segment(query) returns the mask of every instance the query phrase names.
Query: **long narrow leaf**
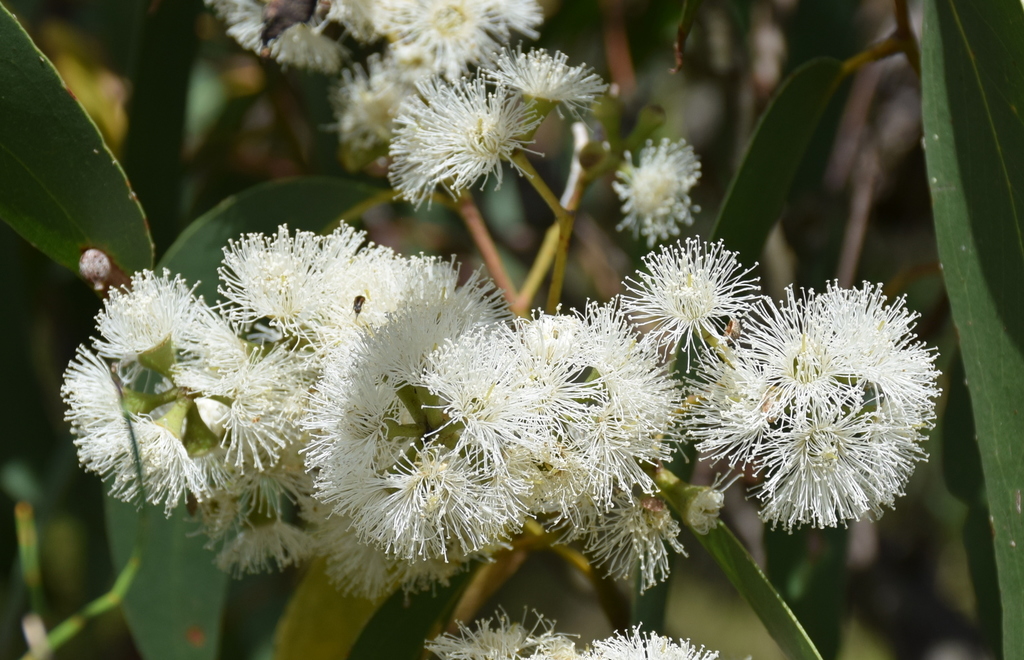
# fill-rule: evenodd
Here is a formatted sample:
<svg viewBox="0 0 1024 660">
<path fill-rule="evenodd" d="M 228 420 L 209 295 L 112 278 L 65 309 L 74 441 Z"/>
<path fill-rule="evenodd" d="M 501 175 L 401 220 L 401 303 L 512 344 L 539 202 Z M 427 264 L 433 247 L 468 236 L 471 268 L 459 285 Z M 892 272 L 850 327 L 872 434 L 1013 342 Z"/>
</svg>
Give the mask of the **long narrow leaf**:
<svg viewBox="0 0 1024 660">
<path fill-rule="evenodd" d="M 702 545 L 708 551 L 736 589 L 751 606 L 775 641 L 790 660 L 821 660 L 821 656 L 808 635 L 789 607 L 747 551 L 724 523 L 720 524 L 706 535 L 694 534 Z"/>
<path fill-rule="evenodd" d="M 145 660 L 211 660 L 218 657 L 221 620 L 229 576 L 213 564 L 214 554 L 204 547 L 204 537 L 195 535 L 197 524 L 189 519 L 182 507 L 170 518 L 165 518 L 162 507 L 147 506 L 147 525 L 140 568 L 123 604 L 124 614 L 139 652 Z M 115 567 L 121 569 L 134 548 L 141 513 L 132 505 L 107 497 L 105 501 L 109 539 Z"/>
<path fill-rule="evenodd" d="M 923 119 L 926 162 L 934 210 L 939 252 L 953 316 L 958 330 L 973 410 L 989 507 L 1002 604 L 1003 657 L 1024 658 L 1024 516 L 1021 505 L 1024 488 L 1024 426 L 1020 409 L 1024 400 L 1024 245 L 1024 126 L 1020 114 L 1024 109 L 1024 7 L 1019 0 L 926 0 L 922 60 Z"/>
<path fill-rule="evenodd" d="M 741 164 L 728 189 L 712 233 L 712 239 L 722 239 L 728 248 L 739 252 L 743 263 L 752 264 L 758 259 L 771 228 L 779 218 L 801 161 L 820 119 L 843 75 L 841 62 L 831 58 L 819 58 L 808 62 L 797 69 L 785 80 L 758 122 Z"/>
<path fill-rule="evenodd" d="M 808 635 L 785 601 L 745 548 L 721 520 L 708 534 L 693 534 L 713 558 L 730 581 L 752 608 L 783 652 L 792 660 L 822 660 L 821 655 Z M 662 495 L 679 516 L 685 520 L 689 504 L 688 485 L 667 469 L 659 469 L 655 475 L 655 480 L 659 487 Z"/>
</svg>

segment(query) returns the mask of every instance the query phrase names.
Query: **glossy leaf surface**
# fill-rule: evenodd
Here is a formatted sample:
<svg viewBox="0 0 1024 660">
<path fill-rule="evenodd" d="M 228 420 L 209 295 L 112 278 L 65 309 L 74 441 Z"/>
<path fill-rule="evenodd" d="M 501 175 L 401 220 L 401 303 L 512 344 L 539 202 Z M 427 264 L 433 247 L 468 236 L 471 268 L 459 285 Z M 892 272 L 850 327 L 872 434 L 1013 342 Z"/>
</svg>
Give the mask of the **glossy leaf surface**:
<svg viewBox="0 0 1024 660">
<path fill-rule="evenodd" d="M 170 518 L 164 518 L 163 507 L 148 506 L 142 513 L 133 506 L 106 496 L 107 531 L 116 570 L 121 570 L 136 544 L 138 524 L 145 524 L 140 568 L 122 606 L 136 646 L 145 660 L 211 660 L 218 657 L 221 618 L 230 576 L 214 566 L 214 553 L 204 547 L 205 537 L 196 533 L 198 523 L 189 520 L 183 506 Z"/>
<path fill-rule="evenodd" d="M 0 4 L 0 152 L 0 217 L 45 254 L 77 274 L 80 255 L 85 248 L 101 248 L 124 273 L 152 266 L 152 247 L 144 214 L 122 170 L 102 140 L 99 131 L 57 73 L 50 61 L 39 51 L 11 13 Z"/>
<path fill-rule="evenodd" d="M 1024 276 L 1024 126 L 1020 114 L 1024 109 L 1024 6 L 1017 0 L 926 0 L 922 50 L 922 80 L 925 153 L 941 262 L 954 320 L 958 328 L 989 507 L 1002 604 L 1003 653 L 1006 658 L 1024 658 L 1024 518 L 1021 493 L 1024 488 L 1024 296 L 1020 291 Z"/>
</svg>

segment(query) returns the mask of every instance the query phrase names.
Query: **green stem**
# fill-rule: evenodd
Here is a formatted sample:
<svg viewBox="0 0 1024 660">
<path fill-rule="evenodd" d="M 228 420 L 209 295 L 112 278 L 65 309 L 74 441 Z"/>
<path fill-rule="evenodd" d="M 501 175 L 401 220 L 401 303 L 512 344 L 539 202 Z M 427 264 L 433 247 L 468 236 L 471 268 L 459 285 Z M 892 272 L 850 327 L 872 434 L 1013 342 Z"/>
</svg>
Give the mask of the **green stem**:
<svg viewBox="0 0 1024 660">
<path fill-rule="evenodd" d="M 137 544 L 132 555 L 118 576 L 111 590 L 89 603 L 78 612 L 64 621 L 52 630 L 47 636 L 47 642 L 50 649 L 55 650 L 71 639 L 81 631 L 89 620 L 118 606 L 122 603 L 139 569 L 141 562 L 141 545 Z M 21 660 L 28 660 L 33 658 L 32 654 L 28 653 Z"/>
<path fill-rule="evenodd" d="M 521 316 L 526 314 L 533 300 L 554 260 L 559 243 L 560 228 L 557 222 L 548 228 L 539 252 L 512 306 L 513 313 Z"/>
<path fill-rule="evenodd" d="M 555 262 L 546 309 L 549 314 L 554 314 L 560 302 L 572 231 L 576 212 L 568 210 L 562 206 L 559 200 L 541 178 L 527 158 L 524 152 L 518 151 L 512 156 L 512 162 L 518 165 L 526 175 L 527 179 L 554 213 L 559 231 L 559 241 L 556 249 Z"/>
<path fill-rule="evenodd" d="M 40 660 L 51 657 L 52 651 L 58 649 L 80 632 L 90 620 L 122 604 L 139 570 L 148 527 L 147 509 L 143 508 L 139 518 L 135 542 L 132 553 L 125 565 L 119 573 L 111 589 L 86 605 L 82 609 L 59 624 L 47 635 L 45 645 L 38 658 L 31 648 L 22 656 L 21 660 Z"/>
<path fill-rule="evenodd" d="M 916 41 L 898 38 L 890 38 L 878 43 L 864 51 L 853 56 L 843 62 L 841 70 L 841 79 L 853 73 L 865 65 L 900 52 L 907 53 L 912 50 L 916 53 Z"/>
<path fill-rule="evenodd" d="M 511 162 L 518 166 L 523 172 L 527 180 L 534 188 L 553 212 L 557 218 L 568 215 L 568 211 L 562 206 L 558 198 L 542 179 L 524 152 L 518 149 L 511 158 Z"/>
<path fill-rule="evenodd" d="M 414 424 L 400 424 L 391 420 L 385 420 L 385 424 L 387 428 L 387 434 L 389 438 L 407 437 L 412 438 L 419 438 L 423 436 L 424 429 L 418 425 Z"/>
</svg>

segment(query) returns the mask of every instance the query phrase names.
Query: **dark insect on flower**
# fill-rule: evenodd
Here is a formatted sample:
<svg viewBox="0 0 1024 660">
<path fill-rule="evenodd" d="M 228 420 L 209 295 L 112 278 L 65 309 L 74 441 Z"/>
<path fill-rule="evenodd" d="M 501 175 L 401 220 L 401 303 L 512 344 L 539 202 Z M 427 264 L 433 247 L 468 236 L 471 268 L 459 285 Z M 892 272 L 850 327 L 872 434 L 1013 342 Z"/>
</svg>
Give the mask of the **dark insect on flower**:
<svg viewBox="0 0 1024 660">
<path fill-rule="evenodd" d="M 366 300 L 365 296 L 359 295 L 354 298 L 353 304 L 353 310 L 356 316 L 360 315 L 363 305 Z"/>
<path fill-rule="evenodd" d="M 262 44 L 265 46 L 278 37 L 289 28 L 296 24 L 308 22 L 312 17 L 317 5 L 317 0 L 269 0 L 265 6 L 263 12 L 264 26 L 261 34 Z"/>
</svg>

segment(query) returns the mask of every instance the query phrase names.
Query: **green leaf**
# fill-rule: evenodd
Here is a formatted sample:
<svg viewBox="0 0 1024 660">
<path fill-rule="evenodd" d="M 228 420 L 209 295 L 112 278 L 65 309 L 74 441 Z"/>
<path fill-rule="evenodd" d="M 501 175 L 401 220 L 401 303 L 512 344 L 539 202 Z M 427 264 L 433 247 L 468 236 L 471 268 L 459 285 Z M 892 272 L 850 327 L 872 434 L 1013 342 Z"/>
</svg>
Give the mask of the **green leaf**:
<svg viewBox="0 0 1024 660">
<path fill-rule="evenodd" d="M 245 232 L 274 233 L 280 224 L 287 224 L 291 230 L 300 229 L 318 232 L 334 222 L 344 219 L 355 210 L 376 200 L 383 202 L 391 199 L 391 191 L 340 178 L 311 176 L 276 181 L 256 186 L 225 200 L 189 225 L 165 254 L 159 265 L 181 274 L 191 283 L 201 282 L 195 291 L 209 301 L 217 299 L 217 269 L 223 256 L 222 248 Z"/>
<path fill-rule="evenodd" d="M 380 600 L 374 601 L 368 599 L 344 595 L 331 583 L 325 571 L 326 563 L 323 558 L 313 561 L 300 584 L 291 598 L 277 627 L 274 660 L 335 660 L 346 657 L 363 628 L 380 605 Z"/>
<path fill-rule="evenodd" d="M 723 522 L 719 521 L 718 525 L 707 534 L 693 533 L 737 590 L 751 606 L 769 633 L 790 660 L 821 660 L 821 656 L 799 621 L 781 596 L 745 548 L 736 538 Z M 680 479 L 670 470 L 660 469 L 655 472 L 654 478 L 662 495 L 678 515 L 685 520 L 690 498 L 690 485 Z"/>
<path fill-rule="evenodd" d="M 32 244 L 59 263 L 77 273 L 80 255 L 86 248 L 99 248 L 125 273 L 152 266 L 152 247 L 144 215 L 123 172 L 103 141 L 97 129 L 45 56 L 39 51 L 11 13 L 0 5 L 0 131 L 0 217 Z"/>
<path fill-rule="evenodd" d="M 848 530 L 844 528 L 816 529 L 805 527 L 791 532 L 766 529 L 764 537 L 768 575 L 774 585 L 778 585 L 781 593 L 823 657 L 836 658 L 840 648 L 842 615 L 845 602 L 846 556 Z"/>
<path fill-rule="evenodd" d="M 747 551 L 724 523 L 720 522 L 717 527 L 705 535 L 693 534 L 710 554 L 737 590 L 751 606 L 780 648 L 790 660 L 821 660 L 821 656 L 808 635 L 789 607 Z"/>
<path fill-rule="evenodd" d="M 213 564 L 214 554 L 204 547 L 204 537 L 196 535 L 197 523 L 189 521 L 182 507 L 170 518 L 164 518 L 162 507 L 148 506 L 141 513 L 133 506 L 106 496 L 107 531 L 116 570 L 120 570 L 131 554 L 137 537 L 137 529 L 143 516 L 145 526 L 140 568 L 123 604 L 123 611 L 138 650 L 145 660 L 211 660 L 218 656 L 221 618 L 229 576 Z"/>
<path fill-rule="evenodd" d="M 965 380 L 963 362 L 959 354 L 951 360 L 947 398 L 941 426 L 943 473 L 948 490 L 969 507 L 962 534 L 977 605 L 978 618 L 987 641 L 993 650 L 1001 650 L 1001 609 L 994 549 L 989 524 L 989 513 L 987 499 L 985 495 L 981 461 L 973 419 L 970 396 Z"/>
<path fill-rule="evenodd" d="M 378 610 L 362 632 L 352 649 L 349 660 L 417 660 L 421 658 L 425 641 L 442 632 L 473 575 L 473 570 L 466 570 L 451 579 L 448 586 L 436 588 L 435 593 L 425 592 L 409 596 L 400 590 L 391 596 Z"/>
<path fill-rule="evenodd" d="M 728 248 L 739 252 L 742 263 L 752 264 L 759 259 L 764 244 L 771 229 L 779 218 L 802 158 L 823 113 L 844 75 L 842 62 L 829 58 L 819 58 L 808 62 L 794 71 L 784 82 L 759 120 L 739 168 L 728 189 L 711 236 L 715 240 L 722 239 Z"/>
<path fill-rule="evenodd" d="M 952 312 L 958 331 L 973 411 L 988 501 L 1002 603 L 1002 648 L 1005 658 L 1024 658 L 1024 517 L 1021 504 L 1024 485 L 1024 309 L 1021 287 L 1024 282 L 1024 127 L 1020 114 L 1024 107 L 1024 7 L 1019 0 L 928 0 L 925 5 L 922 51 L 922 83 L 925 154 L 935 218 L 938 247 Z"/>
</svg>

